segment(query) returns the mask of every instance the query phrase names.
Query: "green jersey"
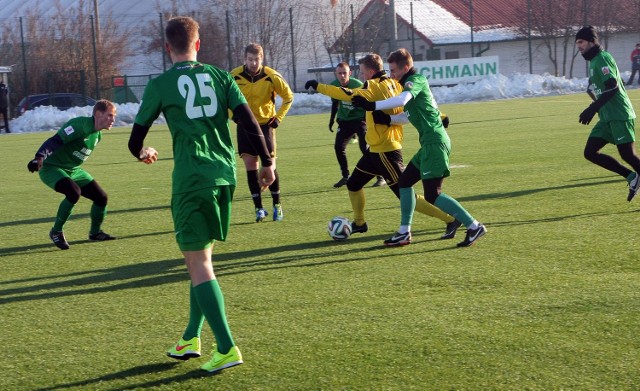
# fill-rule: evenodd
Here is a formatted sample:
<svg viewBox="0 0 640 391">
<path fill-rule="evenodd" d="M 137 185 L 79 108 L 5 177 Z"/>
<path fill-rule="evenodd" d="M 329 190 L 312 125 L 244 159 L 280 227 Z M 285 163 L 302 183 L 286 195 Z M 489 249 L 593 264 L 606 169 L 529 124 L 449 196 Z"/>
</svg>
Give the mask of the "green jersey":
<svg viewBox="0 0 640 391">
<path fill-rule="evenodd" d="M 408 92 L 412 95 L 412 99 L 404 106 L 404 110 L 407 114 L 410 122 L 417 130 L 419 134 L 419 141 L 421 145 L 432 144 L 437 144 L 449 142 L 449 138 L 442 123 L 439 110 L 434 98 L 430 90 L 426 77 L 418 73 L 412 73 L 406 79 L 403 84 L 404 90 Z"/>
<path fill-rule="evenodd" d="M 135 123 L 148 127 L 162 113 L 167 121 L 173 143 L 174 166 L 172 184 L 173 195 L 209 187 L 227 185 L 236 185 L 236 172 L 235 149 L 233 145 L 229 123 L 229 110 L 247 102 L 231 75 L 227 72 L 213 66 L 193 61 L 175 63 L 172 68 L 156 78 L 150 80 L 145 89 Z"/>
<path fill-rule="evenodd" d="M 601 121 L 605 121 L 634 119 L 636 116 L 629 98 L 624 87 L 624 83 L 621 78 L 619 70 L 616 63 L 611 54 L 605 51 L 600 51 L 589 63 L 589 89 L 594 95 L 596 99 L 606 90 L 605 81 L 609 79 L 616 79 L 619 91 L 615 95 L 615 96 L 602 106 L 598 112 Z"/>
<path fill-rule="evenodd" d="M 66 123 L 57 131 L 57 135 L 63 140 L 64 145 L 56 150 L 44 160 L 43 164 L 68 169 L 73 169 L 79 167 L 82 163 L 88 159 L 95 147 L 101 139 L 102 135 L 101 131 L 94 129 L 94 116 L 89 117 L 77 117 L 70 120 Z"/>
<path fill-rule="evenodd" d="M 364 121 L 365 117 L 365 113 L 364 109 L 355 107 L 350 102 L 339 100 L 337 113 L 336 118 L 342 121 Z M 363 84 L 360 80 L 350 77 L 347 86 L 342 86 L 337 79 L 329 84 L 339 88 L 344 87 L 350 89 L 362 88 Z"/>
</svg>

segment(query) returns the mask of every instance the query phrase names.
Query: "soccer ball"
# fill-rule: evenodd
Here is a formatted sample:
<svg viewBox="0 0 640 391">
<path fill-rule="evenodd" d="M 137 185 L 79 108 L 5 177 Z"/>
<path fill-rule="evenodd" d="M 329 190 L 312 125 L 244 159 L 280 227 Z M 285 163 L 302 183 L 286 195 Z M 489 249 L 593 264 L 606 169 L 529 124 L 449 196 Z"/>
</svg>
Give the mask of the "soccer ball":
<svg viewBox="0 0 640 391">
<path fill-rule="evenodd" d="M 335 240 L 339 241 L 346 240 L 350 236 L 352 232 L 352 228 L 351 223 L 347 218 L 341 217 L 334 217 L 329 221 L 327 229 L 330 237 Z"/>
</svg>

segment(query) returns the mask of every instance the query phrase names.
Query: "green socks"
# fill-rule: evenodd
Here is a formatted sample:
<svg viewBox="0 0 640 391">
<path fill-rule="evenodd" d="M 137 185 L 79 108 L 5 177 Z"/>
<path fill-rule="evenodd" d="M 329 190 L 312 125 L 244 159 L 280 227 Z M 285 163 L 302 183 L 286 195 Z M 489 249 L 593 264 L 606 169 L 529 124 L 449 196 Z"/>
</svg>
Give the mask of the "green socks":
<svg viewBox="0 0 640 391">
<path fill-rule="evenodd" d="M 410 226 L 412 222 L 413 215 L 416 205 L 416 199 L 414 191 L 412 187 L 408 188 L 399 188 L 400 199 L 401 219 L 401 225 Z"/>
<path fill-rule="evenodd" d="M 441 193 L 436 199 L 434 203 L 435 206 L 452 216 L 462 223 L 465 227 L 469 227 L 473 223 L 474 219 L 460 204 L 457 200 L 443 193 Z"/>
<path fill-rule="evenodd" d="M 100 232 L 101 226 L 106 216 L 107 210 L 106 206 L 102 207 L 93 204 L 91 208 L 90 213 L 91 221 L 90 234 L 95 234 Z"/>
<path fill-rule="evenodd" d="M 218 352 L 223 353 L 227 353 L 235 344 L 228 325 L 225 313 L 224 300 L 222 292 L 216 279 L 205 282 L 193 287 L 197 302 L 200 308 L 211 328 L 216 339 Z"/>
<path fill-rule="evenodd" d="M 190 283 L 190 309 L 189 322 L 184 333 L 182 338 L 185 340 L 189 340 L 195 337 L 200 337 L 201 331 L 205 318 L 198 304 L 194 288 Z"/>
<path fill-rule="evenodd" d="M 55 231 L 62 231 L 64 225 L 70 216 L 75 204 L 71 203 L 66 197 L 60 204 L 52 230 Z"/>
</svg>

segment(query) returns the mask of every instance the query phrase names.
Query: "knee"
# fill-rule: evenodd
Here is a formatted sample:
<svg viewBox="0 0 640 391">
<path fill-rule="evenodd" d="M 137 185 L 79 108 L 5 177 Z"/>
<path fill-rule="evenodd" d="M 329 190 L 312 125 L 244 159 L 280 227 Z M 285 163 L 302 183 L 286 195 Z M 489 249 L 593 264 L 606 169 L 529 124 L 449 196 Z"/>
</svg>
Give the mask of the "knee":
<svg viewBox="0 0 640 391">
<path fill-rule="evenodd" d="M 108 197 L 106 193 L 101 193 L 94 199 L 94 203 L 98 206 L 101 207 L 105 207 L 108 203 Z"/>
<path fill-rule="evenodd" d="M 72 191 L 65 194 L 65 195 L 68 201 L 74 204 L 75 204 L 79 201 L 80 197 L 80 193 L 79 188 L 77 192 L 74 192 Z"/>
<path fill-rule="evenodd" d="M 586 160 L 590 161 L 594 161 L 598 153 L 598 151 L 597 150 L 592 148 L 586 147 L 583 152 L 583 155 Z"/>
</svg>

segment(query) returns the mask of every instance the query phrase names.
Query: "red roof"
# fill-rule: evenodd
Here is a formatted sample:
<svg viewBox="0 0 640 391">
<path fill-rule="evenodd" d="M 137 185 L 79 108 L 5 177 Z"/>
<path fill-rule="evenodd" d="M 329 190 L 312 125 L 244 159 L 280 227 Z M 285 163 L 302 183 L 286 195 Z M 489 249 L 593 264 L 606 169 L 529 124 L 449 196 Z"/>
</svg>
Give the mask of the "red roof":
<svg viewBox="0 0 640 391">
<path fill-rule="evenodd" d="M 432 0 L 432 2 L 437 4 L 450 12 L 468 25 L 471 25 L 471 14 L 469 5 L 471 1 L 473 13 L 473 25 L 479 28 L 490 26 L 515 27 L 525 25 L 527 21 L 522 19 L 522 15 L 526 10 L 528 0 Z"/>
</svg>

